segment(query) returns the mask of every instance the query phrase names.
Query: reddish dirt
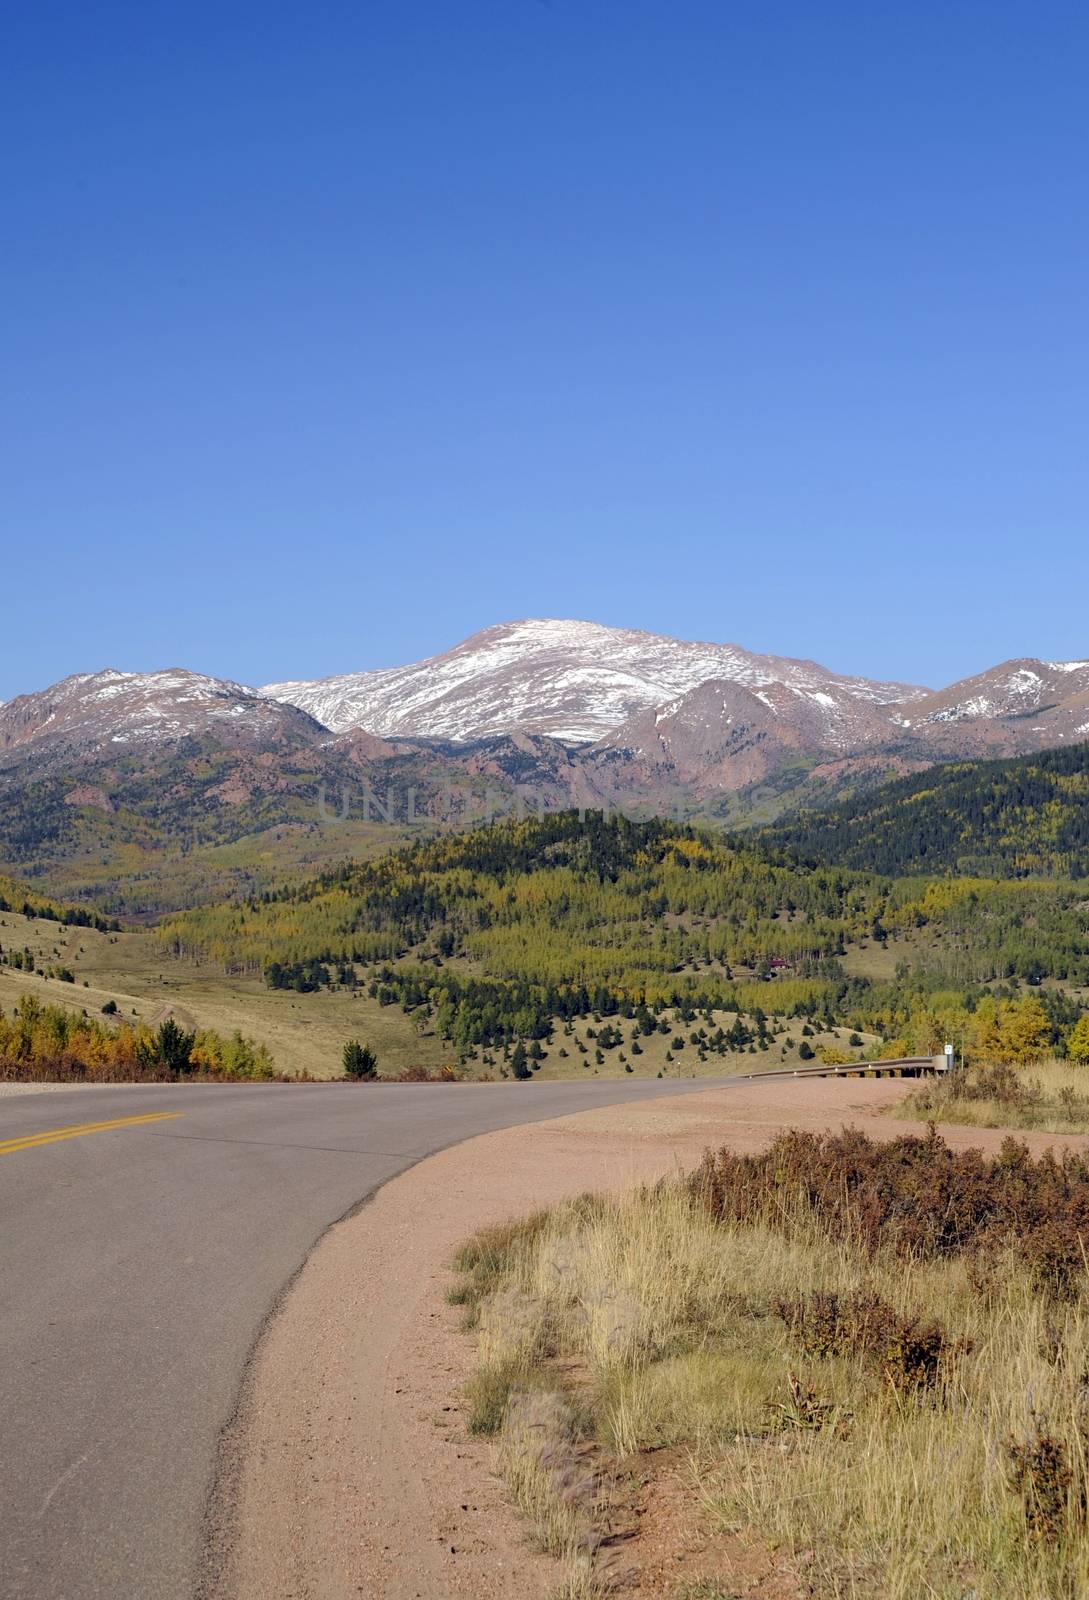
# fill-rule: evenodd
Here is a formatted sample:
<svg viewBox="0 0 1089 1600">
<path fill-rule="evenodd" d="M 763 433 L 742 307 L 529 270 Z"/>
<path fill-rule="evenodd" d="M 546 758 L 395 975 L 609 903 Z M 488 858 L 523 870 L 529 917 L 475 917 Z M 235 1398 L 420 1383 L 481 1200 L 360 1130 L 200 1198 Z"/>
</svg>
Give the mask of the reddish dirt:
<svg viewBox="0 0 1089 1600">
<path fill-rule="evenodd" d="M 788 1559 L 743 1536 L 710 1529 L 691 1491 L 686 1452 L 663 1450 L 643 1453 L 633 1465 L 633 1471 L 645 1480 L 634 1498 L 635 1532 L 615 1553 L 609 1552 L 608 1570 L 619 1600 L 672 1600 L 682 1587 L 714 1586 L 718 1594 L 745 1595 L 747 1600 L 801 1600 L 805 1593 Z"/>
<path fill-rule="evenodd" d="M 543 1600 L 555 1580 L 554 1563 L 533 1551 L 493 1472 L 492 1446 L 468 1435 L 460 1396 L 474 1353 L 444 1297 L 452 1278 L 447 1265 L 457 1244 L 477 1228 L 587 1189 L 615 1188 L 693 1166 L 707 1145 L 759 1150 L 783 1127 L 831 1128 L 862 1121 L 873 1135 L 891 1137 L 920 1127 L 877 1114 L 906 1092 L 899 1081 L 780 1080 L 607 1109 L 483 1136 L 424 1161 L 387 1185 L 357 1215 L 333 1228 L 313 1253 L 259 1346 L 237 1423 L 228 1439 L 215 1512 L 225 1553 L 218 1580 L 206 1591 L 221 1600 L 501 1600 Z M 780 1561 L 739 1538 L 710 1538 L 684 1491 L 682 1463 L 665 1452 L 643 1458 L 646 1481 L 630 1501 L 634 1525 L 620 1561 L 627 1593 L 644 1597 L 672 1594 L 680 1583 L 716 1575 L 759 1600 L 793 1600 L 799 1590 Z M 997 1149 L 1005 1135 L 999 1130 L 949 1129 L 943 1134 L 954 1146 Z M 1089 1146 L 1084 1136 L 1023 1135 L 1032 1149 Z"/>
</svg>

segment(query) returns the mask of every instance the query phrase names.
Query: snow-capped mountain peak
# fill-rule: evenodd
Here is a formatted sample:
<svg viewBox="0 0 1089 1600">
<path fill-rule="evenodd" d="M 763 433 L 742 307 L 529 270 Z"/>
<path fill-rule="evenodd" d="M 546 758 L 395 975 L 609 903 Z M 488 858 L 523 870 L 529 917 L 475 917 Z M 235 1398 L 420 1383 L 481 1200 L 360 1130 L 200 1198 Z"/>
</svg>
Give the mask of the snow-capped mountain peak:
<svg viewBox="0 0 1089 1600">
<path fill-rule="evenodd" d="M 139 746 L 166 742 L 189 736 L 225 733 L 233 740 L 243 738 L 251 742 L 268 742 L 290 730 L 312 737 L 325 732 L 296 708 L 277 704 L 250 687 L 177 668 L 135 674 L 108 667 L 96 673 L 75 674 L 42 691 L 21 696 L 0 707 L 0 751 L 40 741 L 67 747 Z"/>
<path fill-rule="evenodd" d="M 754 691 L 782 684 L 804 695 L 825 694 L 833 704 L 844 698 L 879 705 L 909 701 L 928 692 L 911 686 L 839 676 L 814 663 L 758 654 L 731 644 L 683 641 L 642 631 L 562 619 L 530 619 L 490 627 L 444 653 L 406 667 L 342 675 L 312 682 L 289 682 L 266 685 L 262 693 L 300 707 L 335 731 L 358 727 L 380 735 L 461 740 L 521 730 L 547 735 L 570 744 L 590 743 L 608 735 L 634 715 L 659 706 L 709 680 L 731 681 Z"/>
</svg>

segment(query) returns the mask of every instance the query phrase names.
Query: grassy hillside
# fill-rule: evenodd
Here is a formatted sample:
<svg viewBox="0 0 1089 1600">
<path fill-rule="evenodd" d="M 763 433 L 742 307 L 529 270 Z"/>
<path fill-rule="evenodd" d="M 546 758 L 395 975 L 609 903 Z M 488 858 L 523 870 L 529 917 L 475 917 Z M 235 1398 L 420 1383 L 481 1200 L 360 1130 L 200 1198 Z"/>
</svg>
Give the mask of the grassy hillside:
<svg viewBox="0 0 1089 1600">
<path fill-rule="evenodd" d="M 1043 875 L 1073 878 L 1089 877 L 1089 743 L 1022 758 L 941 766 L 885 785 L 823 812 L 807 812 L 766 832 L 765 839 L 806 859 L 885 874 L 954 873 L 996 877 Z"/>
<path fill-rule="evenodd" d="M 366 986 L 334 985 L 311 991 L 270 988 L 259 973 L 228 973 L 214 963 L 167 958 L 154 932 L 132 931 L 108 934 L 0 912 L 0 1010 L 11 1016 L 27 995 L 40 1004 L 94 1017 L 113 1005 L 119 1018 L 154 1029 L 169 1015 L 186 1028 L 214 1029 L 226 1037 L 237 1029 L 269 1051 L 277 1071 L 323 1078 L 340 1076 L 343 1044 L 351 1037 L 363 1038 L 376 1050 L 382 1075 L 397 1075 L 419 1068 L 433 1074 L 458 1065 L 458 1049 L 419 1013 L 368 994 Z M 547 1042 L 533 1069 L 548 1079 L 623 1074 L 626 1061 L 638 1075 L 711 1076 L 724 1070 L 721 1057 L 691 1044 L 690 1037 L 706 1020 L 689 1027 L 675 1012 L 662 1013 L 667 1029 L 643 1038 L 638 1056 L 611 1044 L 596 1059 L 598 1030 L 591 1015 L 558 1025 L 556 1040 Z M 845 1025 L 828 1026 L 817 1016 L 808 1031 L 773 1011 L 766 1016 L 767 1049 L 757 1047 L 758 1022 L 746 1019 L 753 1037 L 734 1070 L 756 1070 L 800 1063 L 800 1047 L 849 1054 L 853 1030 Z M 498 1076 L 477 1057 L 458 1067 L 466 1075 Z M 715 1010 L 713 1028 L 731 1029 L 736 1015 Z M 867 1032 L 863 1044 L 872 1048 L 877 1038 Z"/>
<path fill-rule="evenodd" d="M 113 1000 L 120 1015 L 155 1027 L 169 1010 L 186 1026 L 242 1032 L 269 1050 L 279 1071 L 339 1076 L 345 1040 L 357 1037 L 376 1050 L 383 1073 L 452 1068 L 468 1076 L 705 1075 L 875 1054 L 932 1053 L 948 1039 L 977 1060 L 1020 1061 L 1065 1051 L 1089 993 L 1089 900 L 1082 884 L 1065 880 L 901 877 L 802 864 L 764 846 L 740 848 L 676 824 L 563 814 L 432 838 L 298 882 L 172 916 L 156 929 L 81 928 L 59 906 L 24 916 L 21 886 L 11 883 L 0 918 L 0 1004 L 10 1010 L 24 993 L 94 1013 Z"/>
<path fill-rule="evenodd" d="M 740 1054 L 776 1064 L 818 1048 L 932 1051 L 948 1037 L 997 1057 L 1062 1046 L 1089 980 L 1089 905 L 1078 886 L 1063 882 L 900 879 L 787 862 L 758 849 L 739 849 L 673 824 L 566 814 L 431 840 L 247 902 L 204 908 L 169 920 L 158 931 L 166 955 L 235 983 L 262 984 L 274 994 L 308 997 L 311 1005 L 346 994 L 409 1019 L 421 1040 L 438 1037 L 472 1070 L 518 1071 L 524 1050 L 527 1071 L 614 1070 L 727 1069 Z"/>
<path fill-rule="evenodd" d="M 58 922 L 80 927 L 93 927 L 103 932 L 116 925 L 96 911 L 85 907 L 64 906 L 57 901 L 38 892 L 25 883 L 0 873 L 0 912 L 17 911 L 29 920 L 40 918 L 49 922 Z"/>
<path fill-rule="evenodd" d="M 348 990 L 310 995 L 271 991 L 259 977 L 231 976 L 211 966 L 167 960 L 153 932 L 142 930 L 109 934 L 0 912 L 0 1008 L 11 1015 L 26 994 L 41 1003 L 98 1016 L 105 1005 L 116 1005 L 118 1017 L 155 1028 L 170 1014 L 185 1028 L 213 1029 L 228 1037 L 237 1029 L 268 1049 L 278 1071 L 322 1077 L 340 1076 L 342 1047 L 348 1038 L 363 1035 L 377 1048 L 383 1070 L 395 1075 L 415 1066 L 433 1072 L 454 1061 L 454 1051 L 434 1036 L 420 1038 L 406 1014 Z M 33 966 L 13 965 L 13 957 L 23 963 L 28 952 Z"/>
</svg>

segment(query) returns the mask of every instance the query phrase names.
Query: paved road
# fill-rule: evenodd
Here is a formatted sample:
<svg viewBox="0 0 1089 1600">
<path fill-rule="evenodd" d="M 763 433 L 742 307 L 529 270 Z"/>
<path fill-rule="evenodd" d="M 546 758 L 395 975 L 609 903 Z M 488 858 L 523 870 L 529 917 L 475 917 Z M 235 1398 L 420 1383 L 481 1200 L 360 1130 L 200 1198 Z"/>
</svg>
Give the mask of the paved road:
<svg viewBox="0 0 1089 1600">
<path fill-rule="evenodd" d="M 0 1596 L 45 1600 L 193 1600 L 198 1580 L 204 1517 L 219 1435 L 234 1409 L 246 1359 L 277 1296 L 326 1227 L 385 1182 L 423 1156 L 478 1133 L 614 1102 L 708 1087 L 708 1082 L 652 1081 L 579 1084 L 138 1086 L 0 1098 Z M 22 1140 L 48 1131 L 167 1112 L 181 1115 L 37 1143 Z"/>
</svg>

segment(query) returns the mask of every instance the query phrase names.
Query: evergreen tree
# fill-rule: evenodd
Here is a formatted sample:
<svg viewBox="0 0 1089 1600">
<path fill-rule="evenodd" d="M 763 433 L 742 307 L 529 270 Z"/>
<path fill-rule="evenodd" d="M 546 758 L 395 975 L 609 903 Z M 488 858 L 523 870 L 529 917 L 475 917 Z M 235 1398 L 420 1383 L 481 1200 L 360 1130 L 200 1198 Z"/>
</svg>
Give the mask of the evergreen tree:
<svg viewBox="0 0 1089 1600">
<path fill-rule="evenodd" d="M 144 1048 L 145 1059 L 149 1055 L 152 1063 L 164 1068 L 176 1077 L 192 1070 L 192 1052 L 195 1041 L 195 1033 L 186 1033 L 172 1017 L 168 1017 L 160 1026 L 150 1046 Z"/>
<path fill-rule="evenodd" d="M 355 1080 L 373 1079 L 377 1073 L 377 1059 L 373 1050 L 356 1039 L 351 1039 L 345 1043 L 342 1054 L 344 1075 Z"/>
</svg>

